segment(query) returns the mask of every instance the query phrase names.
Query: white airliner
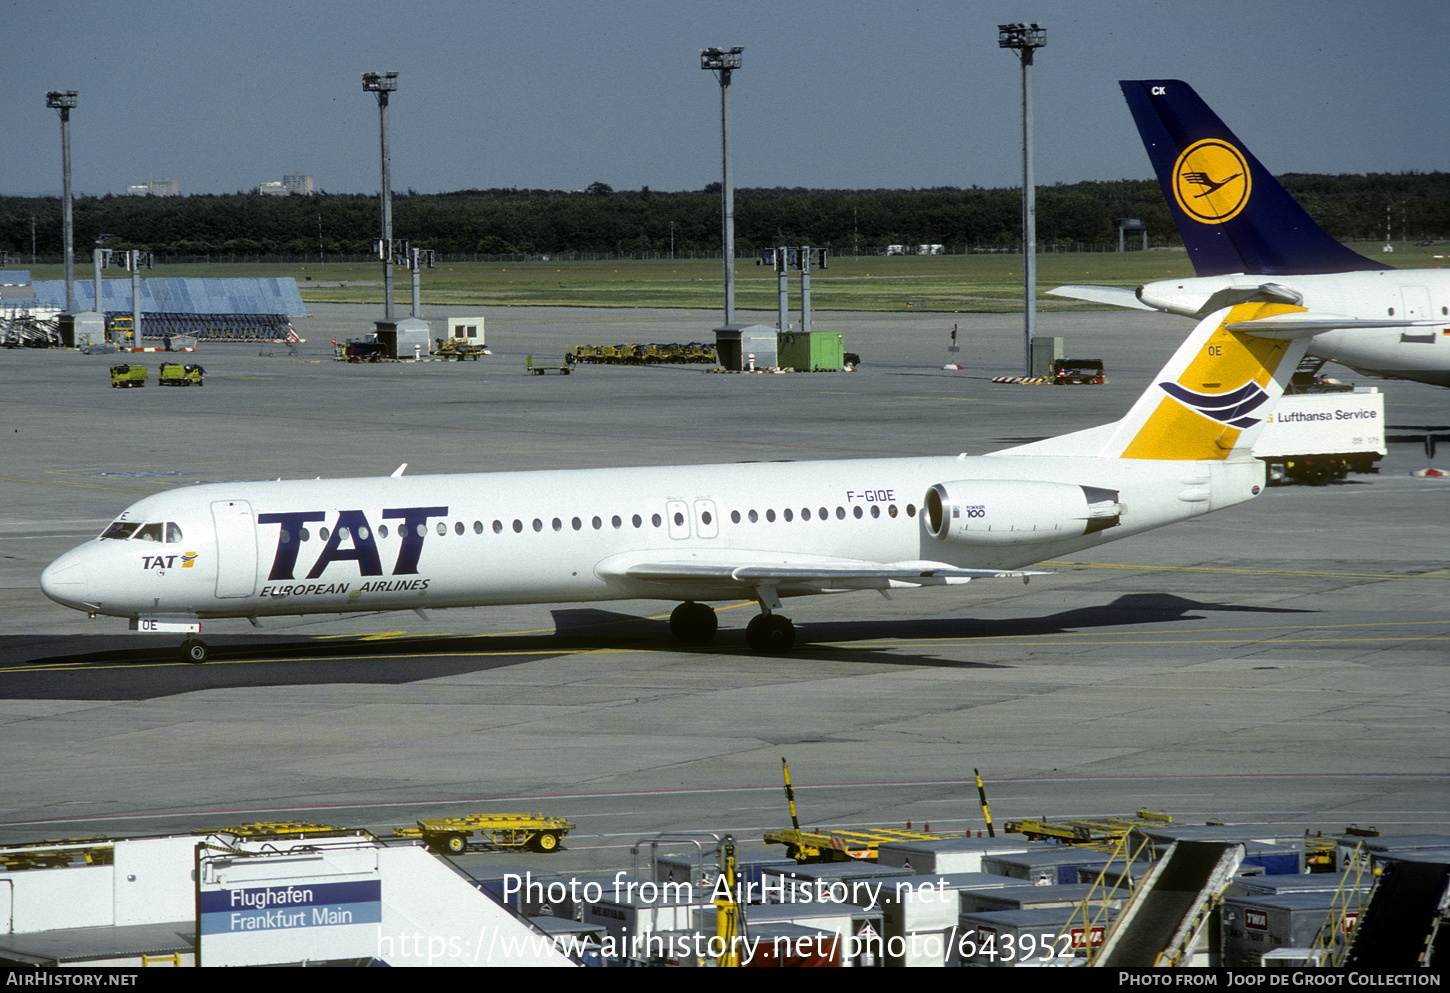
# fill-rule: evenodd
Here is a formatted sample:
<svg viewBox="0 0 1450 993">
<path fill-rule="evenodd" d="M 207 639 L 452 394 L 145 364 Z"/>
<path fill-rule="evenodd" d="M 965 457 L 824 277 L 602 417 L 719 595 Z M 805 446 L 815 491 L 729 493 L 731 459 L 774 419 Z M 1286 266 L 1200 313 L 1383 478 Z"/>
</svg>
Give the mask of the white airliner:
<svg viewBox="0 0 1450 993">
<path fill-rule="evenodd" d="M 185 633 L 184 658 L 205 661 L 200 623 L 215 618 L 650 598 L 679 601 L 669 624 L 681 641 L 704 644 L 716 634 L 716 614 L 704 601 L 749 598 L 762 608 L 746 629 L 747 642 L 758 651 L 787 651 L 796 639 L 792 622 L 777 613 L 784 597 L 865 589 L 891 590 L 1033 575 L 1022 567 L 1249 500 L 1265 486 L 1265 465 L 1251 456 L 1253 441 L 1304 350 L 1303 328 L 1262 327 L 1265 318 L 1294 312 L 1285 305 L 1244 304 L 1202 320 L 1121 421 L 987 455 L 471 474 L 378 477 L 204 484 L 148 496 L 129 507 L 97 538 L 62 555 L 45 570 L 40 585 L 49 598 L 80 611 L 130 618 L 133 630 Z"/>
<path fill-rule="evenodd" d="M 1254 300 L 1301 304 L 1306 312 L 1286 318 L 1299 326 L 1323 331 L 1309 344 L 1309 355 L 1377 375 L 1450 387 L 1450 269 L 1394 269 L 1349 250 L 1323 231 L 1185 82 L 1174 80 L 1121 81 L 1120 83 L 1197 276 L 1153 282 L 1136 288 L 1071 285 L 1049 290 L 1053 295 L 1200 318 L 1224 306 Z"/>
</svg>

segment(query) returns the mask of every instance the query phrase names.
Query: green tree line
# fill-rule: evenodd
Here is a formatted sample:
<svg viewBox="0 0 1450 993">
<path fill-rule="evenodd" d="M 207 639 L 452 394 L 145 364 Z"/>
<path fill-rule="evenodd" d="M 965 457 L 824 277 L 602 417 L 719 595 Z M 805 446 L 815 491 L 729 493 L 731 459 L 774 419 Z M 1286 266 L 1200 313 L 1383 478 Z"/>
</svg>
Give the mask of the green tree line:
<svg viewBox="0 0 1450 993">
<path fill-rule="evenodd" d="M 582 191 L 495 189 L 432 194 L 400 193 L 394 196 L 394 237 L 443 254 L 526 255 L 581 253 L 656 256 L 718 254 L 720 243 L 719 184 L 694 192 L 617 191 L 600 182 Z M 275 197 L 240 193 L 162 198 L 122 196 L 78 197 L 74 205 L 76 256 L 84 259 L 103 234 L 107 248 L 143 248 L 171 260 L 210 255 L 358 255 L 367 253 L 382 227 L 377 197 L 358 194 Z M 950 252 L 1020 246 L 1020 190 L 972 188 L 891 190 L 740 189 L 735 198 L 737 252 L 743 257 L 777 244 L 812 244 L 840 253 L 881 251 L 888 245 L 943 244 Z M 1349 241 L 1384 238 L 1388 221 L 1395 238 L 1438 239 L 1450 232 L 1450 173 L 1408 173 L 1365 175 L 1286 175 L 1279 179 L 1332 236 Z M 1158 183 L 1151 180 L 1118 180 L 1040 186 L 1037 199 L 1039 244 L 1043 247 L 1116 244 L 1118 218 L 1143 219 L 1154 245 L 1179 243 Z M 9 252 L 12 266 L 35 252 L 54 259 L 62 251 L 61 199 L 0 197 L 0 248 Z"/>
</svg>

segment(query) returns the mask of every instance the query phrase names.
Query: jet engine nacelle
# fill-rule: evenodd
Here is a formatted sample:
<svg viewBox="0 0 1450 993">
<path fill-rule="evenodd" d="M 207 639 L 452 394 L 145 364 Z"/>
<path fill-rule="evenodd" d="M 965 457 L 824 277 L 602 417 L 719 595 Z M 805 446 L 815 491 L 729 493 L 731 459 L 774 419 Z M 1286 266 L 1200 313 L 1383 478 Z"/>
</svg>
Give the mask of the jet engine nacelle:
<svg viewBox="0 0 1450 993">
<path fill-rule="evenodd" d="M 993 480 L 963 480 L 934 484 L 925 495 L 923 520 L 929 532 L 939 540 L 986 545 L 1021 544 L 1080 537 L 1118 525 L 1123 511 L 1117 491 L 1076 484 L 1041 481 Z"/>
</svg>

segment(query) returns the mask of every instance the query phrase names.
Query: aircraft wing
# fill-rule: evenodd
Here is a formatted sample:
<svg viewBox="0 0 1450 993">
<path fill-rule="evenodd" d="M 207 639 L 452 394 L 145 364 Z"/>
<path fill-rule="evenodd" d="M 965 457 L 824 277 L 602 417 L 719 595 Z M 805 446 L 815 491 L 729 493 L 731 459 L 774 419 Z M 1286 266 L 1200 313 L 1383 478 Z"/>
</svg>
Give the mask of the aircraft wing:
<svg viewBox="0 0 1450 993">
<path fill-rule="evenodd" d="M 1045 291 L 1051 295 L 1133 309 L 1156 311 L 1156 309 L 1143 303 L 1138 299 L 1135 288 L 1086 285 L 1064 285 Z"/>
<path fill-rule="evenodd" d="M 1411 320 L 1391 318 L 1377 319 L 1356 318 L 1319 312 L 1305 311 L 1248 321 L 1226 324 L 1228 330 L 1247 332 L 1258 337 L 1281 339 L 1306 337 L 1332 330 L 1383 329 L 1439 326 L 1445 323 L 1428 320 Z"/>
<path fill-rule="evenodd" d="M 982 578 L 1023 578 L 1050 573 L 1016 570 L 959 568 L 943 563 L 926 561 L 887 563 L 845 559 L 825 559 L 793 563 L 768 561 L 769 555 L 754 559 L 746 552 L 736 560 L 690 561 L 644 560 L 629 562 L 615 560 L 603 563 L 595 570 L 602 578 L 626 585 L 640 584 L 661 585 L 676 589 L 725 590 L 745 593 L 762 588 L 807 591 L 908 588 L 937 585 L 955 585 Z"/>
</svg>

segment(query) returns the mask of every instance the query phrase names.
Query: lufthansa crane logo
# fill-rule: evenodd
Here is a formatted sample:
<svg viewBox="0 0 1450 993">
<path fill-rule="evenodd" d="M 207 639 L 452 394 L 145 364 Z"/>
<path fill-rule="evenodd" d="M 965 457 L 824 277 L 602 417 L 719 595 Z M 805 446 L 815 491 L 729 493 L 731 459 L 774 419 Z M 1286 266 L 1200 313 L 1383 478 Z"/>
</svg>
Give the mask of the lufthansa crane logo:
<svg viewBox="0 0 1450 993">
<path fill-rule="evenodd" d="M 1177 205 L 1193 219 L 1203 224 L 1219 224 L 1237 216 L 1247 203 L 1251 192 L 1250 170 L 1245 155 L 1232 144 L 1222 139 L 1208 139 L 1194 143 L 1181 153 L 1175 165 L 1173 175 L 1173 188 Z"/>
</svg>

